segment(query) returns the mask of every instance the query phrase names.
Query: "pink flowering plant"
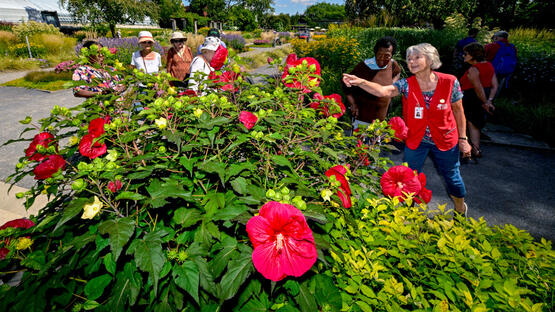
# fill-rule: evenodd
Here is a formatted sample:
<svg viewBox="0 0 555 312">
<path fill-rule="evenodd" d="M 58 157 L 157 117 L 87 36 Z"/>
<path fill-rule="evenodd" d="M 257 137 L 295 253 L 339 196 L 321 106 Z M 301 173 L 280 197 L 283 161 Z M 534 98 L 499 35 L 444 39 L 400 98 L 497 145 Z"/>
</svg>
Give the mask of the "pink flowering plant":
<svg viewBox="0 0 555 312">
<path fill-rule="evenodd" d="M 30 145 L 9 180 L 14 184 L 29 175 L 37 181 L 29 191 L 16 194 L 29 207 L 41 193 L 48 195 L 48 202 L 32 220 L 35 224 L 31 229 L 0 231 L 0 239 L 30 236 L 19 253 L 13 243 L 8 245 L 5 259 L 0 261 L 0 279 L 7 280 L 17 271 L 24 272 L 17 286 L 0 286 L 0 311 L 86 310 L 111 311 L 277 311 L 404 310 L 429 309 L 447 299 L 447 304 L 464 311 L 466 297 L 459 293 L 438 300 L 433 293 L 439 278 L 457 278 L 453 285 L 463 284 L 476 295 L 477 270 L 469 270 L 468 280 L 458 278 L 463 274 L 446 274 L 422 260 L 437 254 L 441 232 L 425 221 L 419 210 L 427 205 L 412 206 L 381 196 L 380 177 L 393 163 L 380 155 L 393 133 L 386 122 L 376 122 L 360 131 L 360 137 L 344 135 L 349 126 L 332 115 L 341 111 L 337 96 L 326 98 L 319 86 L 318 66 L 311 60 L 289 59 L 296 70 L 288 70 L 284 79 L 253 86 L 240 76 L 233 80 L 231 90 L 220 90 L 220 82 L 206 81 L 197 94 L 181 93 L 170 86 L 170 77 L 164 73 L 153 75 L 125 68 L 106 53 L 107 65 L 112 65 L 124 88 L 100 94 L 73 108 L 55 107 L 49 116 L 35 122 L 30 116 L 21 122 L 30 125 L 26 132 L 40 137 L 27 139 Z M 526 264 L 537 268 L 540 276 L 554 276 L 544 265 L 547 246 L 531 245 L 538 257 Z M 543 292 L 532 294 L 521 292 L 524 302 L 542 302 Z M 492 310 L 502 310 L 503 298 L 492 297 Z M 441 248 L 448 258 L 453 237 Z M 369 144 L 367 149 L 356 148 L 361 137 Z M 327 116 L 321 108 L 309 105 L 317 101 L 329 110 Z M 515 288 L 529 282 L 523 273 Z M 470 240 L 476 250 L 482 240 Z M 490 301 L 473 296 L 478 303 Z M 407 226 L 419 231 L 405 232 Z M 430 221 L 439 228 L 439 221 Z"/>
</svg>

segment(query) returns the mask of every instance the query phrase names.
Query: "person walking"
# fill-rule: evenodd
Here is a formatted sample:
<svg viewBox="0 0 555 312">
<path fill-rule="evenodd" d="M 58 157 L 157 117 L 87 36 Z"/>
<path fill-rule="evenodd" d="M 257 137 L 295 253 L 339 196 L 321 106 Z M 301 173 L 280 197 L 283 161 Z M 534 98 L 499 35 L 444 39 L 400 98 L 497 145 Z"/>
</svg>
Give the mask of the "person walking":
<svg viewBox="0 0 555 312">
<path fill-rule="evenodd" d="M 464 54 L 463 48 L 467 45 L 471 43 L 476 42 L 476 38 L 479 32 L 478 28 L 471 28 L 468 32 L 468 36 L 458 41 L 455 47 L 453 54 L 453 66 L 455 73 L 456 78 L 460 78 L 468 68 L 468 64 L 464 62 L 463 52 Z"/>
<path fill-rule="evenodd" d="M 357 86 L 378 97 L 393 97 L 402 94 L 403 98 L 403 118 L 408 128 L 408 134 L 405 144 L 404 159 L 408 164 L 410 168 L 421 172 L 425 160 L 430 152 L 435 164 L 447 185 L 447 190 L 454 203 L 456 212 L 466 215 L 468 208 L 464 200 L 466 189 L 460 171 L 459 150 L 466 156 L 470 154 L 471 150 L 466 133 L 466 122 L 462 102 L 463 95 L 458 80 L 454 76 L 434 71 L 441 66 L 438 50 L 428 43 L 422 43 L 408 48 L 406 52 L 406 58 L 409 69 L 413 76 L 399 80 L 391 85 L 384 86 L 349 74 L 343 74 L 343 81 L 347 87 Z"/>
<path fill-rule="evenodd" d="M 497 31 L 492 37 L 492 43 L 490 43 L 485 46 L 485 59 L 493 65 L 499 83 L 499 87 L 497 90 L 497 96 L 503 87 L 508 88 L 508 83 L 516 67 L 518 60 L 516 47 L 508 41 L 509 34 L 505 31 Z"/>
<path fill-rule="evenodd" d="M 167 64 L 166 68 L 167 72 L 171 74 L 175 78 L 180 81 L 170 81 L 174 86 L 181 87 L 186 87 L 186 83 L 183 81 L 189 76 L 190 70 L 190 66 L 193 58 L 191 50 L 188 46 L 185 45 L 187 38 L 180 32 L 173 32 L 170 40 L 172 47 L 168 50 L 167 57 Z"/>
<path fill-rule="evenodd" d="M 133 53 L 131 61 L 131 65 L 135 68 L 139 69 L 148 74 L 158 73 L 162 65 L 161 58 L 160 54 L 152 50 L 152 46 L 154 45 L 154 41 L 153 37 L 151 33 L 147 31 L 140 31 L 139 34 L 139 40 L 140 50 Z"/>
<path fill-rule="evenodd" d="M 481 44 L 474 42 L 464 47 L 464 60 L 471 66 L 466 72 L 461 79 L 461 88 L 464 93 L 464 99 L 463 104 L 465 115 L 467 119 L 468 130 L 470 141 L 472 148 L 472 157 L 479 158 L 483 155 L 480 149 L 480 132 L 485 124 L 487 114 L 492 114 L 495 109 L 493 102 L 498 86 L 498 82 L 492 64 L 489 62 L 485 61 L 485 49 Z"/>
<path fill-rule="evenodd" d="M 390 85 L 399 79 L 400 75 L 401 69 L 397 62 L 392 58 L 396 51 L 397 47 L 397 43 L 394 38 L 386 36 L 377 40 L 374 46 L 374 57 L 365 60 L 356 65 L 350 74 L 382 85 Z M 357 129 L 359 125 L 370 125 L 375 119 L 384 120 L 386 117 L 391 98 L 387 97 L 377 97 L 368 93 L 359 87 L 349 87 L 342 83 L 344 93 L 350 106 L 351 112 L 354 118 L 353 129 Z"/>
</svg>

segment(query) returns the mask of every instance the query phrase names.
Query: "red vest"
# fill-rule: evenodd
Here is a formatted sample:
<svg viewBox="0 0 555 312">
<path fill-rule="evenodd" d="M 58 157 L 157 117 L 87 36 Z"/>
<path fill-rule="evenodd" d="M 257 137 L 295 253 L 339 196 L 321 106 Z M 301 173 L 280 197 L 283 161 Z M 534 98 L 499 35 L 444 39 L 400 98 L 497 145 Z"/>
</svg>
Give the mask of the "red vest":
<svg viewBox="0 0 555 312">
<path fill-rule="evenodd" d="M 437 72 L 433 72 L 438 76 L 438 82 L 428 109 L 427 109 L 422 92 L 415 76 L 412 76 L 407 79 L 409 93 L 407 98 L 403 98 L 403 117 L 408 128 L 408 136 L 405 142 L 408 148 L 415 149 L 419 146 L 421 141 L 425 134 L 426 128 L 429 127 L 433 141 L 440 151 L 446 151 L 454 147 L 458 142 L 459 136 L 455 119 L 451 107 L 451 92 L 456 79 L 454 76 Z M 420 119 L 415 118 L 415 112 L 417 107 L 422 107 Z"/>
</svg>

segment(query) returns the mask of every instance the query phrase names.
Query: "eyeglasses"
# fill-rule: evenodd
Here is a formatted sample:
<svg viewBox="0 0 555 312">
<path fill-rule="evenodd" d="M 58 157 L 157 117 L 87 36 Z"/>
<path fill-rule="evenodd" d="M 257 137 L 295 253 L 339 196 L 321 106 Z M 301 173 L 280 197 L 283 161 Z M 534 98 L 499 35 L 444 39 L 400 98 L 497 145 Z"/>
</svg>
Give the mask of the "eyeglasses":
<svg viewBox="0 0 555 312">
<path fill-rule="evenodd" d="M 144 41 L 139 43 L 143 44 L 151 45 L 155 42 L 152 41 Z"/>
<path fill-rule="evenodd" d="M 170 41 L 173 43 L 183 43 L 187 40 L 185 39 L 175 39 Z"/>
</svg>

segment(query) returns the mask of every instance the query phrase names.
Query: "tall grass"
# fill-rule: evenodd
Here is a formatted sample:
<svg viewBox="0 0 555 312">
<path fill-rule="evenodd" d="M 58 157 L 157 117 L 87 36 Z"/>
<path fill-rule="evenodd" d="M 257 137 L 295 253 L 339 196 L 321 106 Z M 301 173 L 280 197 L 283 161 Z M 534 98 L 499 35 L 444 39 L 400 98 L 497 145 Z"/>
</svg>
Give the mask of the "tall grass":
<svg viewBox="0 0 555 312">
<path fill-rule="evenodd" d="M 8 31 L 1 31 L 0 29 L 0 54 L 5 54 L 11 45 L 15 44 L 17 37 L 12 32 Z"/>
<path fill-rule="evenodd" d="M 274 32 L 270 31 L 266 32 L 262 32 L 260 35 L 261 39 L 264 40 L 269 40 L 267 41 L 272 42 L 275 36 Z"/>
<path fill-rule="evenodd" d="M 187 38 L 186 45 L 190 47 L 192 52 L 194 56 L 195 55 L 197 51 L 199 46 L 204 42 L 205 37 L 201 35 L 196 35 L 192 33 L 184 33 L 185 37 Z"/>
</svg>

